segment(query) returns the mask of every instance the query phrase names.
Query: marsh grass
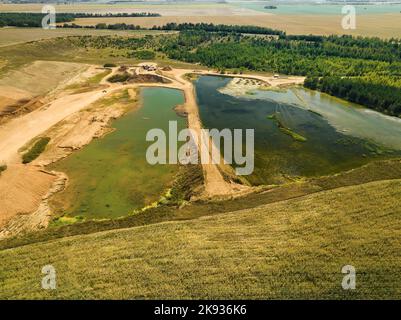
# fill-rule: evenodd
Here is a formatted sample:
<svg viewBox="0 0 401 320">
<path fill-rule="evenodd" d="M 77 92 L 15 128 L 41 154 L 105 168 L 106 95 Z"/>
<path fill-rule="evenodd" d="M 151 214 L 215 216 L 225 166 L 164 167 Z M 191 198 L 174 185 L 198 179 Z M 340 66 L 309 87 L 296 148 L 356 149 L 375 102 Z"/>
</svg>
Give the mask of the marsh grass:
<svg viewBox="0 0 401 320">
<path fill-rule="evenodd" d="M 304 142 L 308 140 L 303 136 L 295 132 L 289 128 L 285 126 L 279 118 L 278 119 L 277 113 L 273 113 L 275 114 L 268 115 L 267 118 L 267 119 L 275 121 L 279 130 L 285 134 L 291 136 L 295 141 Z"/>
</svg>

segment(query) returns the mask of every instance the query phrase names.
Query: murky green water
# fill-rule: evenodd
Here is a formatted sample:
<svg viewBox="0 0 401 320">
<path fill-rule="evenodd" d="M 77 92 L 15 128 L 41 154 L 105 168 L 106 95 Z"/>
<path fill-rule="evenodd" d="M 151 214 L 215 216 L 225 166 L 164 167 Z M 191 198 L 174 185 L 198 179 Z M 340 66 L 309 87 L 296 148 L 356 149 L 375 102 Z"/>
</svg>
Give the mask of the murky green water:
<svg viewBox="0 0 401 320">
<path fill-rule="evenodd" d="M 70 180 L 68 187 L 65 192 L 58 194 L 55 200 L 65 204 L 64 212 L 70 216 L 82 216 L 92 218 L 116 217 L 125 215 L 137 209 L 156 201 L 171 183 L 178 168 L 177 165 L 150 165 L 146 160 L 146 151 L 151 142 L 145 141 L 146 133 L 153 128 L 159 128 L 168 133 L 168 120 L 177 120 L 179 129 L 185 127 L 185 119 L 177 115 L 173 109 L 178 104 L 182 104 L 184 100 L 182 92 L 177 90 L 165 88 L 143 88 L 141 91 L 142 107 L 135 111 L 131 111 L 121 118 L 114 121 L 112 125 L 116 130 L 102 138 L 94 140 L 86 147 L 52 166 L 54 170 L 66 172 Z"/>
<path fill-rule="evenodd" d="M 222 77 L 201 76 L 195 83 L 201 118 L 205 127 L 222 129 L 224 128 L 255 129 L 255 170 L 253 175 L 247 177 L 253 184 L 266 184 L 283 182 L 288 176 L 316 176 L 334 173 L 360 166 L 372 160 L 401 156 L 401 120 L 385 116 L 364 108 L 352 106 L 338 99 L 300 88 L 279 92 L 256 90 L 250 95 L 238 97 L 220 93 L 218 89 L 224 87 L 231 79 Z M 297 140 L 280 130 L 275 120 L 267 118 L 274 113 L 283 125 L 308 140 L 303 142 Z"/>
</svg>

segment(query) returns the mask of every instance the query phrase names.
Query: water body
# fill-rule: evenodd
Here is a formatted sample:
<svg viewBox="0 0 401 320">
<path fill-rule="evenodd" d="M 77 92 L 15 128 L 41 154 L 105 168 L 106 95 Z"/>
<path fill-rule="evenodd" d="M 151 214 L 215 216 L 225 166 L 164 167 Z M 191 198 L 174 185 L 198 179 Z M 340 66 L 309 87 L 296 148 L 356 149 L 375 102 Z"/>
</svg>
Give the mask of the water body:
<svg viewBox="0 0 401 320">
<path fill-rule="evenodd" d="M 366 109 L 354 106 L 322 94 L 300 88 L 287 90 L 280 92 L 256 90 L 250 95 L 236 96 L 220 93 L 219 90 L 227 85 L 230 79 L 223 77 L 201 76 L 195 83 L 201 119 L 205 127 L 221 129 L 226 128 L 255 129 L 255 169 L 253 175 L 246 177 L 254 184 L 267 184 L 284 182 L 288 177 L 303 176 L 317 176 L 335 173 L 360 166 L 372 160 L 401 156 L 401 119 L 387 117 Z M 298 141 L 281 130 L 275 120 L 267 118 L 274 114 L 281 123 L 306 139 L 306 141 Z"/>
<path fill-rule="evenodd" d="M 178 90 L 165 88 L 141 88 L 142 107 L 137 110 L 129 112 L 113 122 L 112 126 L 116 130 L 100 139 L 95 140 L 81 150 L 72 154 L 68 157 L 52 166 L 52 169 L 65 172 L 70 180 L 67 189 L 56 196 L 55 200 L 65 205 L 64 212 L 67 216 L 81 216 L 89 218 L 105 218 L 122 216 L 157 200 L 171 183 L 178 169 L 178 165 L 150 165 L 146 160 L 146 151 L 151 142 L 145 141 L 146 133 L 153 128 L 161 128 L 168 134 L 168 120 L 177 120 L 179 130 L 186 127 L 185 119 L 177 115 L 173 109 L 176 105 L 184 103 L 184 98 L 182 92 Z"/>
<path fill-rule="evenodd" d="M 347 4 L 345 2 L 344 5 L 338 4 L 284 4 L 268 2 L 240 2 L 234 4 L 241 7 L 259 11 L 285 15 L 301 14 L 306 15 L 341 15 L 342 7 Z M 377 14 L 400 13 L 401 9 L 401 4 L 362 4 L 358 5 L 354 5 L 356 9 L 356 13 L 360 15 L 363 14 Z M 272 4 L 278 7 L 275 9 L 265 9 L 264 6 Z"/>
</svg>

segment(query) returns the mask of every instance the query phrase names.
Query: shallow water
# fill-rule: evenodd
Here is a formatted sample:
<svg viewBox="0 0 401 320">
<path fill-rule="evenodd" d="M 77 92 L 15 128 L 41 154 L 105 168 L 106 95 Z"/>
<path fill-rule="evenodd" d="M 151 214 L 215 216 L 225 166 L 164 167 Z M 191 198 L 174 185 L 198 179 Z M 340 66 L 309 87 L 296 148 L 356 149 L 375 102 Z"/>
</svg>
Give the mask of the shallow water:
<svg viewBox="0 0 401 320">
<path fill-rule="evenodd" d="M 222 129 L 224 128 L 255 129 L 255 169 L 253 175 L 247 177 L 253 184 L 276 183 L 285 181 L 284 177 L 293 176 L 316 176 L 334 173 L 360 166 L 371 160 L 394 157 L 401 154 L 401 126 L 398 119 L 384 116 L 366 109 L 354 106 L 328 96 L 300 88 L 279 92 L 255 90 L 252 95 L 236 96 L 219 93 L 219 89 L 227 85 L 229 78 L 221 77 L 202 76 L 195 83 L 201 119 L 205 127 Z M 276 115 L 282 124 L 306 138 L 305 142 L 297 141 L 279 129 L 276 121 L 266 118 L 272 114 Z"/>
<path fill-rule="evenodd" d="M 129 112 L 124 116 L 114 121 L 112 125 L 116 130 L 102 138 L 94 140 L 86 147 L 52 166 L 54 170 L 66 172 L 70 179 L 68 187 L 65 191 L 56 196 L 56 200 L 66 204 L 64 213 L 70 216 L 81 216 L 93 218 L 101 218 L 122 216 L 157 200 L 170 184 L 178 169 L 177 165 L 151 165 L 146 162 L 146 148 L 152 143 L 145 140 L 148 129 L 159 128 L 168 133 L 168 120 L 177 120 L 179 129 L 185 127 L 185 119 L 177 115 L 173 109 L 178 104 L 182 104 L 184 100 L 182 92 L 174 89 L 162 88 L 142 88 L 141 92 L 142 106 L 137 110 Z"/>
<path fill-rule="evenodd" d="M 278 92 L 257 90 L 247 99 L 264 99 L 291 105 L 306 110 L 310 110 L 319 114 L 333 127 L 346 135 L 366 139 L 375 143 L 391 149 L 401 150 L 401 119 L 399 118 L 388 116 L 370 109 L 364 108 L 360 106 L 328 95 L 323 93 L 302 88 L 292 88 L 282 92 Z"/>
</svg>

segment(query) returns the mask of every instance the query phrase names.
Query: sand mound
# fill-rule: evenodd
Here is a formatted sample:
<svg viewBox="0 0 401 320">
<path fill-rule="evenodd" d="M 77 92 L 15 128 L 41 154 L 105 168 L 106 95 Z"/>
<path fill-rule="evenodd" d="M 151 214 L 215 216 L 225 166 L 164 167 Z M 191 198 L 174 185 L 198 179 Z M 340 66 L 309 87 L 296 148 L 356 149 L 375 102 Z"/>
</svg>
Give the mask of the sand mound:
<svg viewBox="0 0 401 320">
<path fill-rule="evenodd" d="M 0 227 L 4 226 L 11 218 L 17 215 L 30 213 L 36 210 L 39 206 L 43 198 L 46 194 L 51 186 L 55 178 L 55 176 L 45 173 L 34 167 L 21 165 L 11 165 L 0 175 Z"/>
</svg>

